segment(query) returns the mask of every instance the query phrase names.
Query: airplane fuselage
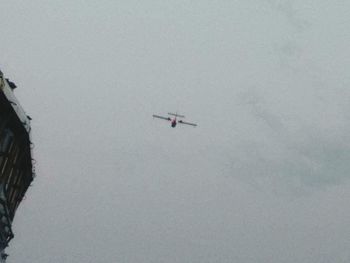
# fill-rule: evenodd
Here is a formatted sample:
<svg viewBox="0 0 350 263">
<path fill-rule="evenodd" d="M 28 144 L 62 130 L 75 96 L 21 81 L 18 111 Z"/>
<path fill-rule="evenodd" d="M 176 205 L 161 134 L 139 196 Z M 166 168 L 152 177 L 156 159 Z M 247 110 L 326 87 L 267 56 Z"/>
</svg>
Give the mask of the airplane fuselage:
<svg viewBox="0 0 350 263">
<path fill-rule="evenodd" d="M 175 128 L 177 124 L 177 122 L 176 118 L 172 120 L 171 123 L 171 127 Z"/>
</svg>

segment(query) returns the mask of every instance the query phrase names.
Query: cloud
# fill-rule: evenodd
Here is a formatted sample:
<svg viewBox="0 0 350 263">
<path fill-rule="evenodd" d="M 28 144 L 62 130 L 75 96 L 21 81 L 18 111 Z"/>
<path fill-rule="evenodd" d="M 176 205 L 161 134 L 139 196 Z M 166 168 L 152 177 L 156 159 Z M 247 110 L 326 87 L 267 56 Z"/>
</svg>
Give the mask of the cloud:
<svg viewBox="0 0 350 263">
<path fill-rule="evenodd" d="M 287 0 L 267 0 L 267 3 L 274 9 L 281 13 L 285 17 L 288 22 L 296 31 L 301 32 L 307 28 L 309 25 L 310 27 L 310 22 L 306 19 L 301 16 L 300 13 L 299 9 L 297 9 L 296 5 L 293 1 Z"/>
<path fill-rule="evenodd" d="M 319 104 L 316 111 L 323 109 L 322 113 L 311 110 L 304 112 L 304 108 L 296 109 L 293 114 L 285 108 L 276 102 L 275 98 L 271 99 L 268 94 L 264 94 L 252 88 L 240 94 L 240 101 L 246 105 L 246 109 L 249 113 L 254 123 L 254 136 L 247 136 L 242 134 L 242 140 L 237 143 L 231 155 L 231 166 L 230 173 L 249 183 L 266 190 L 271 189 L 277 192 L 285 191 L 293 193 L 304 190 L 317 189 L 334 185 L 340 184 L 349 179 L 350 165 L 348 161 L 350 157 L 350 150 L 349 137 L 350 125 L 346 124 L 347 112 L 346 107 L 340 103 L 336 109 L 328 107 L 329 101 L 325 101 L 317 97 L 312 98 L 305 96 L 304 104 L 315 105 Z M 298 96 L 295 92 L 289 97 L 283 97 L 282 100 L 296 100 Z M 333 97 L 337 97 L 336 101 L 341 101 L 342 93 L 332 91 Z"/>
</svg>

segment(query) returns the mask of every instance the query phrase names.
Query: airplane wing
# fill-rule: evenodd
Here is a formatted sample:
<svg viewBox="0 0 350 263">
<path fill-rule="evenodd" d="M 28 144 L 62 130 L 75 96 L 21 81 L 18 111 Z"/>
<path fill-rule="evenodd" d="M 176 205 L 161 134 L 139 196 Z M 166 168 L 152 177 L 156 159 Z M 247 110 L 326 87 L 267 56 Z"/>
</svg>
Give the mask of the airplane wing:
<svg viewBox="0 0 350 263">
<path fill-rule="evenodd" d="M 157 115 L 153 115 L 154 118 L 157 118 L 169 121 L 171 121 L 171 118 L 169 117 L 165 117 Z"/>
<path fill-rule="evenodd" d="M 179 119 L 178 123 L 183 124 L 190 125 L 195 127 L 198 125 L 196 124 L 187 122 L 180 120 Z"/>
</svg>

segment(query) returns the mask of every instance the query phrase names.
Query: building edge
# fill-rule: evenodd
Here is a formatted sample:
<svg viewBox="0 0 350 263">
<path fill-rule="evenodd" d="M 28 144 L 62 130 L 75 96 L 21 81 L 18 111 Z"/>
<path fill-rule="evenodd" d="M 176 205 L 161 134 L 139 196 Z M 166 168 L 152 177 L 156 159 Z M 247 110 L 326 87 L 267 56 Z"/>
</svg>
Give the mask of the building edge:
<svg viewBox="0 0 350 263">
<path fill-rule="evenodd" d="M 32 155 L 32 145 L 30 137 L 31 128 L 30 123 L 31 118 L 26 114 L 16 97 L 15 98 L 14 92 L 16 85 L 12 82 L 4 77 L 0 70 L 0 263 L 5 262 L 8 255 L 4 252 L 14 235 L 12 231 L 12 224 L 17 208 L 25 197 L 25 194 L 34 178 L 33 162 Z"/>
</svg>

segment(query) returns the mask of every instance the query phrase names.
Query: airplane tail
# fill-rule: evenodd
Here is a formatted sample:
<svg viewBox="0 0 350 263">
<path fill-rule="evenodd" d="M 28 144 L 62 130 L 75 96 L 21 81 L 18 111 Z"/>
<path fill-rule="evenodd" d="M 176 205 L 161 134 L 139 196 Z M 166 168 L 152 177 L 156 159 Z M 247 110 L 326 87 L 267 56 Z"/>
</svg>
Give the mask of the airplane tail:
<svg viewBox="0 0 350 263">
<path fill-rule="evenodd" d="M 177 114 L 172 113 L 168 113 L 168 115 L 175 116 L 176 117 L 185 118 L 185 116 L 184 115 L 180 115 L 176 113 Z"/>
</svg>

